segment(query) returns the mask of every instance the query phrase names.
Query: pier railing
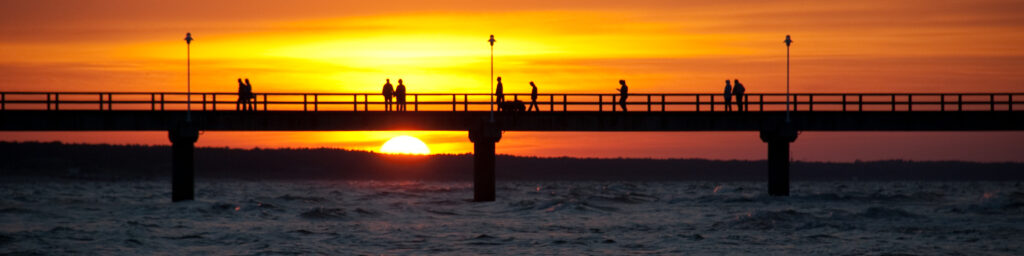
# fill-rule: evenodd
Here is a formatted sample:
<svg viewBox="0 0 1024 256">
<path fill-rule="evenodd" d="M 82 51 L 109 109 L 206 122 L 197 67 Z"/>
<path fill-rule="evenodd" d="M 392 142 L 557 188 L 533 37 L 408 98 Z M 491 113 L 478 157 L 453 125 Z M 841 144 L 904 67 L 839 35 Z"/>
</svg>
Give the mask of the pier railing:
<svg viewBox="0 0 1024 256">
<path fill-rule="evenodd" d="M 785 111 L 788 104 L 790 111 L 833 111 L 838 112 L 893 111 L 1014 111 L 1024 107 L 1024 93 L 812 93 L 789 94 L 788 102 L 786 93 L 744 94 L 746 110 L 752 112 Z M 189 103 L 188 94 L 176 92 L 0 92 L 0 111 L 17 110 L 34 110 L 45 111 L 80 110 L 118 111 L 122 110 L 175 111 L 185 110 Z M 382 95 L 374 93 L 256 93 L 249 103 L 255 111 L 385 111 L 385 101 Z M 627 95 L 626 105 L 629 112 L 708 112 L 737 111 L 738 107 L 733 96 L 728 108 L 723 94 L 665 93 L 655 94 L 639 93 Z M 623 111 L 619 105 L 620 94 L 559 93 L 555 94 L 538 94 L 536 102 L 538 111 L 552 112 L 565 111 L 589 111 L 610 112 Z M 490 94 L 457 94 L 424 93 L 406 95 L 406 111 L 487 111 L 491 109 Z M 241 111 L 237 93 L 191 93 L 191 111 Z M 531 103 L 530 94 L 504 94 L 505 101 L 522 100 L 528 109 Z"/>
</svg>

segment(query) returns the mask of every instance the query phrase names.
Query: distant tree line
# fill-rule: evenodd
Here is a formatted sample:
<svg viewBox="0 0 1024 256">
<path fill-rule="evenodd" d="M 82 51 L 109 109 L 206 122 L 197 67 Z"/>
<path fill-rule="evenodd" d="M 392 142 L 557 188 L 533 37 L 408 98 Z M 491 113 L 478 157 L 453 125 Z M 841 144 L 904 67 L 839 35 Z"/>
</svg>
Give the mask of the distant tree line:
<svg viewBox="0 0 1024 256">
<path fill-rule="evenodd" d="M 389 155 L 363 151 L 320 148 L 286 149 L 257 149 L 197 148 L 195 153 L 196 175 L 201 178 L 248 179 L 254 180 L 275 179 L 440 180 L 468 181 L 472 179 L 472 154 L 423 156 Z M 767 177 L 767 161 L 757 161 L 689 159 L 581 158 L 545 158 L 498 155 L 496 176 L 500 180 L 578 180 L 677 181 L 700 180 L 723 181 L 764 181 Z M 111 180 L 124 179 L 164 179 L 170 177 L 170 148 L 166 146 L 43 143 L 33 142 L 0 142 L 0 177 L 52 177 Z M 1024 163 L 985 163 L 954 161 L 912 161 L 890 160 L 850 163 L 796 162 L 791 165 L 792 180 L 881 180 L 933 180 L 950 181 L 983 180 L 1024 181 Z"/>
</svg>

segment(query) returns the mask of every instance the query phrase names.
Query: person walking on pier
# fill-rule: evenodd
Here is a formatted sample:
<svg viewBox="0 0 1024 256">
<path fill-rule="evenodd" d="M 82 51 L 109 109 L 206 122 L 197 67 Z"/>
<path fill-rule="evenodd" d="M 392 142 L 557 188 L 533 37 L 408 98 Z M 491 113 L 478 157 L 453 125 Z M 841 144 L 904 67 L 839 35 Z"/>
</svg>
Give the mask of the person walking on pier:
<svg viewBox="0 0 1024 256">
<path fill-rule="evenodd" d="M 395 92 L 395 96 L 397 101 L 397 111 L 401 111 L 402 112 L 406 111 L 406 88 L 404 84 L 402 79 L 399 79 L 397 88 Z"/>
<path fill-rule="evenodd" d="M 251 97 L 246 94 L 246 86 L 241 77 L 237 79 L 238 85 L 238 93 L 237 91 L 238 98 L 236 104 L 236 111 L 240 111 L 245 110 L 248 106 L 248 102 Z"/>
<path fill-rule="evenodd" d="M 621 87 L 615 90 L 620 91 L 620 95 L 619 104 L 621 107 L 623 112 L 627 112 L 626 102 L 628 95 L 628 86 L 627 86 L 625 81 L 620 79 L 619 83 L 620 83 Z"/>
<path fill-rule="evenodd" d="M 245 78 L 245 94 L 247 97 L 248 107 L 247 111 L 254 111 L 256 106 L 256 97 L 253 93 L 252 87 L 250 83 L 248 78 Z"/>
<path fill-rule="evenodd" d="M 390 82 L 389 78 L 388 78 L 383 86 L 382 91 L 382 95 L 384 99 L 385 112 L 386 111 L 391 111 L 392 109 L 392 99 L 394 91 L 394 89 Z"/>
<path fill-rule="evenodd" d="M 498 110 L 501 111 L 503 106 L 504 100 L 503 86 L 501 80 L 501 76 L 497 77 L 497 85 L 495 91 L 497 104 L 498 106 Z"/>
<path fill-rule="evenodd" d="M 732 110 L 731 104 L 732 92 L 732 88 L 730 84 L 730 80 L 725 80 L 726 85 L 724 91 L 725 107 L 725 111 L 727 112 Z"/>
<path fill-rule="evenodd" d="M 530 84 L 532 88 L 531 95 L 531 103 L 528 110 L 526 111 L 533 111 L 536 107 L 536 111 L 539 111 L 539 107 L 538 107 L 536 102 L 538 95 L 538 90 L 534 82 L 532 81 L 531 80 Z"/>
<path fill-rule="evenodd" d="M 739 79 L 735 79 L 734 82 L 733 96 L 734 94 L 736 99 L 735 99 L 737 106 L 737 110 L 741 112 L 745 112 L 747 109 L 746 102 L 744 102 L 745 87 L 737 80 Z"/>
</svg>

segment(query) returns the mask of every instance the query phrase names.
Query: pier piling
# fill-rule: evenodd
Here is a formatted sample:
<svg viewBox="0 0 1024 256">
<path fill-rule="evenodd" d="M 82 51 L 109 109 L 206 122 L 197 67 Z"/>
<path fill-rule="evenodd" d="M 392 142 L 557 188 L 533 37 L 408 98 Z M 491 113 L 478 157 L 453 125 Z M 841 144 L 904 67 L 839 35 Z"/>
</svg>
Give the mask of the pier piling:
<svg viewBox="0 0 1024 256">
<path fill-rule="evenodd" d="M 789 191 L 790 177 L 789 170 L 790 164 L 789 160 L 790 156 L 790 145 L 797 137 L 797 131 L 792 126 L 784 125 L 778 128 L 762 130 L 760 132 L 761 139 L 768 144 L 768 192 L 770 196 L 789 196 Z"/>
<path fill-rule="evenodd" d="M 474 144 L 474 154 L 473 158 L 474 170 L 473 178 L 474 182 L 474 201 L 480 202 L 487 201 L 495 201 L 495 195 L 496 191 L 495 186 L 496 182 L 495 171 L 495 145 L 501 138 L 501 131 L 495 123 L 486 121 L 482 121 L 479 126 L 469 130 L 469 138 Z"/>
<path fill-rule="evenodd" d="M 194 199 L 194 144 L 198 138 L 198 131 L 192 123 L 187 121 L 182 121 L 176 126 L 169 129 L 168 136 L 172 144 L 172 202 L 176 202 Z"/>
</svg>

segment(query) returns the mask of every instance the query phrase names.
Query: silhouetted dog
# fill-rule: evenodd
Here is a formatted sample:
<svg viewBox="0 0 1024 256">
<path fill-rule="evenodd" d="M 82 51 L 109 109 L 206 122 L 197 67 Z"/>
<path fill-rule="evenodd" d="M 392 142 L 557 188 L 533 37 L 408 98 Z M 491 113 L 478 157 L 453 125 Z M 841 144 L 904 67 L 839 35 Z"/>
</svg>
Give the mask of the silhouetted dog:
<svg viewBox="0 0 1024 256">
<path fill-rule="evenodd" d="M 525 111 L 525 103 L 519 100 L 514 100 L 516 101 L 508 101 L 504 102 L 499 105 L 501 111 L 504 112 L 521 112 Z"/>
</svg>

